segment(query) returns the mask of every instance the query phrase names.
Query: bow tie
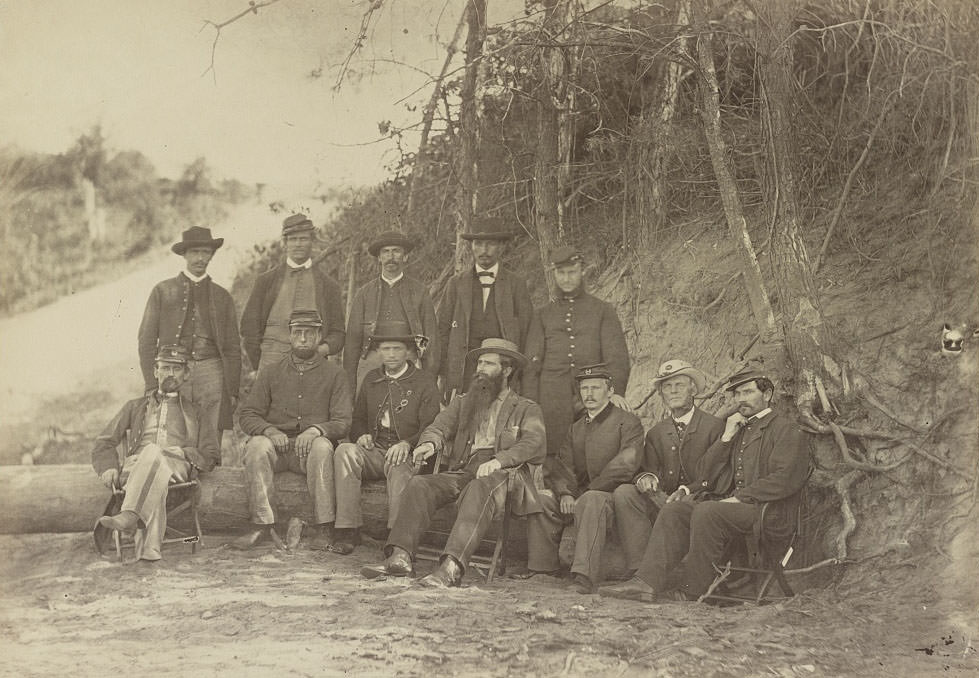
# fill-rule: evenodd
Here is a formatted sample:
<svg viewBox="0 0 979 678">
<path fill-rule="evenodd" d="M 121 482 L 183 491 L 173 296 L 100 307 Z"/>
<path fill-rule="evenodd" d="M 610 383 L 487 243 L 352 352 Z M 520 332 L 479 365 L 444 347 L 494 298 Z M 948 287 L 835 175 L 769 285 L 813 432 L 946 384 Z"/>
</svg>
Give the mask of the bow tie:
<svg viewBox="0 0 979 678">
<path fill-rule="evenodd" d="M 488 278 L 491 280 L 495 279 L 495 273 L 491 271 L 478 271 L 477 276 L 481 278 Z"/>
</svg>

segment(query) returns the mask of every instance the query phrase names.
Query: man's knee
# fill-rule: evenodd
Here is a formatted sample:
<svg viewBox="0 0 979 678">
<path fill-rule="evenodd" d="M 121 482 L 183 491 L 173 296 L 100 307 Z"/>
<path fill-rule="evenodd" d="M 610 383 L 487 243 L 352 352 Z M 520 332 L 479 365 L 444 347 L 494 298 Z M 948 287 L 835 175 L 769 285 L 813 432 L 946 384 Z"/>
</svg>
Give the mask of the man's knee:
<svg viewBox="0 0 979 678">
<path fill-rule="evenodd" d="M 613 490 L 613 503 L 617 511 L 621 507 L 637 507 L 641 505 L 641 496 L 637 489 L 632 483 L 620 485 Z"/>
<path fill-rule="evenodd" d="M 334 464 L 337 471 L 350 471 L 355 468 L 360 469 L 363 465 L 363 456 L 359 447 L 354 443 L 348 443 L 338 445 L 333 455 Z"/>
<path fill-rule="evenodd" d="M 575 514 L 580 515 L 605 509 L 608 505 L 609 501 L 609 493 L 602 491 L 592 490 L 588 490 L 581 495 L 575 502 Z"/>
<path fill-rule="evenodd" d="M 718 501 L 706 501 L 696 505 L 691 516 L 691 530 L 699 530 L 709 527 L 717 526 L 725 512 L 725 503 Z"/>
<path fill-rule="evenodd" d="M 270 439 L 265 436 L 253 436 L 246 442 L 244 456 L 244 464 L 246 468 L 250 468 L 259 467 L 263 465 L 270 465 L 270 455 L 275 453 L 275 449 Z"/>
</svg>

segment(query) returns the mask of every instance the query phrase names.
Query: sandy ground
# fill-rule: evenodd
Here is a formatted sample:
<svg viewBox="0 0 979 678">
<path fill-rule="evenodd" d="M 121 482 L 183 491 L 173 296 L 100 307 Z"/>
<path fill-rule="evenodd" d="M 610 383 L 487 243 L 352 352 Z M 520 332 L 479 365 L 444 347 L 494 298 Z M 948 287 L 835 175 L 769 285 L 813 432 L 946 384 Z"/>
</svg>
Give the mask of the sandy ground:
<svg viewBox="0 0 979 678">
<path fill-rule="evenodd" d="M 268 546 L 243 554 L 223 546 L 230 537 L 208 535 L 205 548 L 193 556 L 185 546 L 169 546 L 160 564 L 127 564 L 96 556 L 88 534 L 0 536 L 4 560 L 0 570 L 0 676 L 99 676 L 151 671 L 161 675 L 236 676 L 430 675 L 487 676 L 820 676 L 865 675 L 898 676 L 975 675 L 979 668 L 974 615 L 927 585 L 932 558 L 878 564 L 843 577 L 837 584 L 774 605 L 722 608 L 692 603 L 645 604 L 576 594 L 557 579 L 527 581 L 504 578 L 489 585 L 470 573 L 462 588 L 441 592 L 416 587 L 408 577 L 371 582 L 360 578 L 359 567 L 380 557 L 379 545 L 370 542 L 347 557 L 300 549 L 291 554 Z"/>
</svg>

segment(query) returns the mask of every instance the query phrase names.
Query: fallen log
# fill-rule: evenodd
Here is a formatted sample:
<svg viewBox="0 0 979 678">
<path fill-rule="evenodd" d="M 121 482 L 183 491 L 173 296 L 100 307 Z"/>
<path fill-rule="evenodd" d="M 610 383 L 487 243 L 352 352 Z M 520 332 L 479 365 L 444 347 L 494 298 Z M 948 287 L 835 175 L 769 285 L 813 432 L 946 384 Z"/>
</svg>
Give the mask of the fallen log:
<svg viewBox="0 0 979 678">
<path fill-rule="evenodd" d="M 90 466 L 81 464 L 30 466 L 0 466 L 0 534 L 11 534 L 90 531 L 109 500 L 109 492 L 101 483 Z M 249 523 L 246 481 L 243 467 L 217 467 L 213 471 L 201 475 L 200 519 L 204 531 L 228 531 L 243 528 Z M 274 509 L 278 520 L 284 523 L 294 515 L 311 522 L 312 508 L 304 477 L 294 473 L 276 473 Z M 387 517 L 387 501 L 383 483 L 366 483 L 363 489 L 362 499 L 366 533 L 373 535 L 383 535 Z"/>
</svg>

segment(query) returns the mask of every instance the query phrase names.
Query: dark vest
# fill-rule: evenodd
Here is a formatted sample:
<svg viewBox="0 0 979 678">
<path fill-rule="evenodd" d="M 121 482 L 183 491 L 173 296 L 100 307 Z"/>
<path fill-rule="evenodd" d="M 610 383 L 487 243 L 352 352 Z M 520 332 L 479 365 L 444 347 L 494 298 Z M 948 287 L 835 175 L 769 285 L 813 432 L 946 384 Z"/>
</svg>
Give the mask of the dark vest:
<svg viewBox="0 0 979 678">
<path fill-rule="evenodd" d="M 408 317 L 399 292 L 392 290 L 391 286 L 382 280 L 381 282 L 378 303 L 376 320 L 408 322 Z"/>
<path fill-rule="evenodd" d="M 470 328 L 469 347 L 479 347 L 483 339 L 502 336 L 499 319 L 497 314 L 495 300 L 495 285 L 491 286 L 484 312 L 483 308 L 482 287 L 474 275 L 471 286 L 472 293 L 472 314 L 470 320 Z"/>
</svg>

